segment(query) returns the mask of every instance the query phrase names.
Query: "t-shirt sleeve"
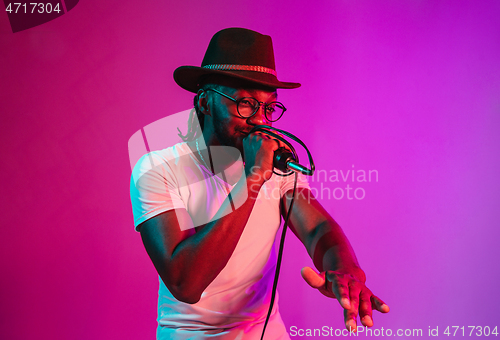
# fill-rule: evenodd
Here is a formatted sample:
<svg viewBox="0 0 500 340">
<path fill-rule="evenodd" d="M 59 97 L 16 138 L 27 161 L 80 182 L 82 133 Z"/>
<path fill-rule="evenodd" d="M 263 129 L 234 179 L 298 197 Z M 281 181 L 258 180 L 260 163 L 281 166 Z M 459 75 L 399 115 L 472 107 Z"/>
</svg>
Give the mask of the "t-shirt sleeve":
<svg viewBox="0 0 500 340">
<path fill-rule="evenodd" d="M 180 208 L 185 208 L 185 205 L 181 198 L 178 188 L 177 180 L 172 171 L 168 162 L 155 152 L 152 152 L 143 156 L 137 163 L 132 172 L 130 187 L 130 194 L 134 219 L 134 224 L 136 231 L 139 224 L 155 216 L 167 211 Z"/>
<path fill-rule="evenodd" d="M 295 179 L 294 178 L 295 175 L 289 175 L 291 176 L 281 177 L 280 188 L 280 197 L 282 197 L 287 191 L 292 190 L 293 190 L 294 184 Z M 305 175 L 298 173 L 297 176 L 297 189 L 300 188 L 306 188 L 310 189 L 309 182 L 308 184 L 307 179 Z"/>
</svg>

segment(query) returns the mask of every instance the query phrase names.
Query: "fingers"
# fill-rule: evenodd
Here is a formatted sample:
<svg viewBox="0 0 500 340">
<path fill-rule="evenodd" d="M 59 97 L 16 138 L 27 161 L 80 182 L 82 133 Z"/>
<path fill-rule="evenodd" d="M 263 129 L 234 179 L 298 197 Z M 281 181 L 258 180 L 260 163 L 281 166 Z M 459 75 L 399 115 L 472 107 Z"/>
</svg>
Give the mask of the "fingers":
<svg viewBox="0 0 500 340">
<path fill-rule="evenodd" d="M 346 328 L 350 331 L 356 332 L 357 328 L 357 324 L 356 321 L 358 313 L 359 299 L 361 288 L 359 283 L 355 281 L 351 281 L 348 285 L 349 293 L 348 291 L 350 302 L 350 308 L 344 310 L 344 319 Z"/>
<path fill-rule="evenodd" d="M 311 268 L 309 267 L 303 267 L 301 271 L 301 275 L 308 284 L 313 288 L 319 289 L 325 286 L 325 273 L 319 274 Z"/>
<path fill-rule="evenodd" d="M 261 131 L 257 131 L 251 134 L 253 134 L 259 136 L 263 139 L 268 140 L 274 140 L 276 144 L 273 144 L 272 148 L 272 152 L 280 148 L 284 148 L 288 151 L 291 152 L 290 147 L 286 144 L 280 140 L 272 136 Z M 278 135 L 284 138 L 284 136 L 280 133 L 276 131 L 272 131 L 273 133 Z"/>
<path fill-rule="evenodd" d="M 371 298 L 372 294 L 369 290 L 365 288 L 361 292 L 359 296 L 359 313 L 360 319 L 362 324 L 367 327 L 372 327 L 373 325 L 372 312 L 372 307 Z"/>
<path fill-rule="evenodd" d="M 374 295 L 372 295 L 370 299 L 372 308 L 380 312 L 384 313 L 388 313 L 390 310 L 389 306 L 386 304 L 380 299 Z"/>
<path fill-rule="evenodd" d="M 332 292 L 337 298 L 340 304 L 344 309 L 349 310 L 351 307 L 349 296 L 349 292 L 348 281 L 346 275 L 333 272 L 329 271 L 327 274 L 327 278 L 332 284 Z"/>
<path fill-rule="evenodd" d="M 325 273 L 318 273 L 310 267 L 304 267 L 301 271 L 301 275 L 310 286 L 317 289 L 325 295 L 337 299 L 344 310 L 344 318 L 346 329 L 353 332 L 357 332 L 357 318 L 359 313 L 360 320 L 363 326 L 372 328 L 373 324 L 372 311 L 376 310 L 383 313 L 389 312 L 389 306 L 376 296 L 365 286 L 364 282 L 360 281 L 350 274 L 340 272 L 328 271 Z"/>
<path fill-rule="evenodd" d="M 260 145 L 266 145 L 265 149 L 268 149 L 268 151 L 273 152 L 279 148 L 280 146 L 280 141 L 279 141 L 275 139 L 271 136 L 260 131 L 256 131 L 249 135 L 248 136 L 250 142 L 256 142 L 260 141 L 262 144 Z"/>
<path fill-rule="evenodd" d="M 325 272 L 318 273 L 313 269 L 309 267 L 305 267 L 301 269 L 301 274 L 304 279 L 311 287 L 319 290 L 319 292 L 328 297 L 336 299 L 336 296 L 332 293 L 331 282 L 325 280 Z"/>
<path fill-rule="evenodd" d="M 368 288 L 361 282 L 350 275 L 336 272 L 332 272 L 328 271 L 326 276 L 329 281 L 332 282 L 332 291 L 338 298 L 339 302 L 344 309 L 344 318 L 346 329 L 356 332 L 357 328 L 357 321 L 358 313 L 363 326 L 369 327 L 373 327 L 372 309 L 376 309 L 383 312 L 388 311 L 388 306 L 384 304 L 381 300 L 374 296 Z"/>
<path fill-rule="evenodd" d="M 357 314 L 358 310 L 361 322 L 366 327 L 371 327 L 374 325 L 372 315 L 372 310 L 375 309 L 383 313 L 389 312 L 389 306 L 384 303 L 384 302 L 374 295 L 363 284 L 356 282 L 349 284 L 350 290 L 351 309 L 344 311 L 345 324 L 347 329 L 350 330 L 356 331 L 357 327 L 356 322 Z"/>
</svg>

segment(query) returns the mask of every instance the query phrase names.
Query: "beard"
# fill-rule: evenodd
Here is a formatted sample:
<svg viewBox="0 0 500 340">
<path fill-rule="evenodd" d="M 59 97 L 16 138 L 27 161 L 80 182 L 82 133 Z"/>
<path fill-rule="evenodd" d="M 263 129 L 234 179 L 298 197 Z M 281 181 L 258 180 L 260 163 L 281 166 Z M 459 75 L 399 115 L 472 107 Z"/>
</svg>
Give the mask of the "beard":
<svg viewBox="0 0 500 340">
<path fill-rule="evenodd" d="M 220 144 L 220 145 L 234 147 L 238 149 L 242 154 L 242 140 L 244 137 L 243 135 L 239 136 L 239 130 L 236 129 L 232 134 L 227 127 L 230 126 L 231 117 L 221 118 L 222 114 L 217 109 L 213 111 L 212 119 L 214 132 Z"/>
<path fill-rule="evenodd" d="M 226 117 L 217 110 L 214 110 L 212 116 L 213 130 L 216 137 L 218 141 L 221 146 L 229 147 L 231 150 L 225 150 L 229 153 L 224 153 L 223 159 L 231 159 L 230 163 L 240 158 L 244 161 L 243 140 L 246 136 L 243 132 L 236 127 L 234 129 L 229 129 L 230 124 L 233 117 Z"/>
<path fill-rule="evenodd" d="M 235 146 L 235 142 L 234 137 L 230 135 L 226 127 L 227 127 L 228 121 L 227 119 L 220 119 L 219 114 L 214 114 L 213 119 L 214 132 L 217 138 L 221 145 L 226 146 Z"/>
</svg>

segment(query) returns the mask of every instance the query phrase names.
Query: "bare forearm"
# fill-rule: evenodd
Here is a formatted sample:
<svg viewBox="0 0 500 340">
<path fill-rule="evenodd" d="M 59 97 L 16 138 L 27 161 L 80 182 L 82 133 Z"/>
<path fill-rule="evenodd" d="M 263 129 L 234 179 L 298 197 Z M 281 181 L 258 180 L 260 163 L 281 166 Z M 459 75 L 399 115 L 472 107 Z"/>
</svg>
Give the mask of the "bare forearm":
<svg viewBox="0 0 500 340">
<path fill-rule="evenodd" d="M 230 201 L 226 199 L 212 221 L 199 229 L 195 234 L 181 242 L 174 250 L 169 261 L 168 279 L 173 289 L 181 292 L 192 303 L 198 301 L 202 293 L 224 268 L 229 260 L 240 238 L 253 208 L 258 192 L 256 185 L 259 189 L 262 183 L 248 177 L 237 184 L 231 193 L 232 201 L 244 200 L 243 204 L 233 212 Z"/>
<path fill-rule="evenodd" d="M 296 196 L 297 199 L 292 212 L 291 223 L 291 228 L 303 243 L 307 250 L 315 265 L 320 272 L 327 270 L 331 270 L 335 271 L 347 267 L 359 267 L 355 254 L 347 238 L 339 225 L 312 195 L 309 189 L 305 188 L 300 190 Z M 292 196 L 290 190 L 286 196 L 286 203 L 285 207 L 289 207 Z"/>
<path fill-rule="evenodd" d="M 341 270 L 347 268 L 359 268 L 359 264 L 356 257 L 353 249 L 341 228 L 332 218 L 329 218 L 316 227 L 310 234 L 310 238 L 308 251 L 315 265 L 319 271 L 324 271 L 328 270 L 335 271 Z"/>
</svg>

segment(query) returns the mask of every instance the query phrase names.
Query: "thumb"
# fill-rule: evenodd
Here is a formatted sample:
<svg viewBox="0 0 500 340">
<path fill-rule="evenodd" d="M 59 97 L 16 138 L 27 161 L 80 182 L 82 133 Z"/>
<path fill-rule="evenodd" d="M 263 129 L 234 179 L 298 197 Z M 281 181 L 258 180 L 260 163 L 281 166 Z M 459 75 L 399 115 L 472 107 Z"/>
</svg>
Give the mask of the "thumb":
<svg viewBox="0 0 500 340">
<path fill-rule="evenodd" d="M 301 271 L 301 275 L 308 284 L 312 287 L 317 289 L 325 286 L 325 274 L 323 273 L 319 274 L 311 268 L 309 267 L 303 267 Z"/>
</svg>

